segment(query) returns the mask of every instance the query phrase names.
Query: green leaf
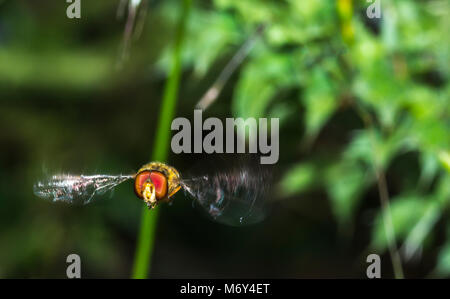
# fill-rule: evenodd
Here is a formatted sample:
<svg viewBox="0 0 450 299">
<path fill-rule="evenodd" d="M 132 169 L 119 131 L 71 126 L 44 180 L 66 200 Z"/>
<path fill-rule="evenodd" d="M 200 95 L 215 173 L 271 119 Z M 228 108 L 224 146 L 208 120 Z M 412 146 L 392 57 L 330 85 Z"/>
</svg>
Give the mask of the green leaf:
<svg viewBox="0 0 450 299">
<path fill-rule="evenodd" d="M 283 177 L 279 185 L 280 193 L 284 196 L 288 196 L 299 193 L 304 192 L 310 189 L 313 185 L 317 183 L 318 177 L 318 171 L 315 165 L 311 163 L 301 163 L 292 167 Z"/>
<path fill-rule="evenodd" d="M 450 277 L 450 226 L 447 226 L 447 240 L 445 244 L 441 248 L 438 255 L 437 260 L 436 267 L 433 272 L 432 274 L 435 276 L 444 277 Z"/>
<path fill-rule="evenodd" d="M 389 135 L 387 137 L 378 130 L 362 130 L 356 132 L 345 152 L 344 156 L 349 159 L 358 159 L 365 162 L 367 165 L 387 168 L 391 160 L 400 152 L 405 152 L 415 148 L 415 144 L 413 139 L 409 138 L 408 126 L 398 128 Z"/>
<path fill-rule="evenodd" d="M 450 276 L 450 242 L 447 242 L 444 247 L 440 250 L 437 262 L 437 266 L 435 270 L 436 273 L 441 276 L 446 276 L 446 277 Z"/>
<path fill-rule="evenodd" d="M 443 205 L 447 205 L 450 201 L 450 173 L 448 172 L 443 172 L 438 183 L 436 187 L 435 195 L 434 195 L 436 199 L 442 203 Z"/>
<path fill-rule="evenodd" d="M 193 11 L 192 20 L 189 25 L 186 41 L 186 47 L 182 54 L 182 63 L 184 68 L 193 67 L 193 72 L 196 77 L 201 78 L 206 74 L 214 63 L 227 54 L 231 55 L 245 40 L 234 19 L 227 14 L 221 12 L 212 15 L 209 11 L 198 9 Z M 165 73 L 169 73 L 171 58 L 171 54 L 173 51 L 173 46 L 171 45 L 165 48 L 157 63 L 158 68 Z M 173 14 L 174 8 L 174 3 L 166 2 L 161 13 L 168 14 Z"/>
<path fill-rule="evenodd" d="M 306 133 L 309 137 L 313 137 L 317 135 L 319 131 L 335 110 L 337 106 L 336 94 L 337 92 L 331 80 L 323 70 L 319 68 L 315 68 L 308 83 L 307 84 L 304 96 L 304 102 L 306 106 Z"/>
<path fill-rule="evenodd" d="M 417 196 L 404 196 L 391 199 L 391 214 L 393 225 L 395 235 L 398 241 L 406 237 L 411 231 L 411 230 L 427 212 L 430 206 L 430 202 L 425 200 L 421 197 Z M 377 251 L 382 252 L 387 248 L 387 240 L 386 236 L 382 212 L 383 211 L 379 210 L 376 217 L 373 230 L 371 245 L 372 248 Z"/>
<path fill-rule="evenodd" d="M 331 205 L 334 213 L 340 225 L 346 225 L 352 222 L 352 218 L 364 191 L 367 186 L 367 175 L 365 170 L 359 165 L 351 161 L 342 161 L 344 162 L 339 162 L 328 169 L 326 173 L 326 180 L 327 192 L 331 201 Z"/>
<path fill-rule="evenodd" d="M 436 175 L 438 173 L 439 165 L 435 155 L 431 153 L 427 152 L 423 152 L 420 157 L 421 169 L 421 173 L 419 181 L 419 185 L 422 186 L 428 186 Z"/>
<path fill-rule="evenodd" d="M 265 49 L 262 49 L 262 53 L 248 63 L 243 70 L 243 74 L 238 83 L 233 100 L 233 112 L 235 116 L 244 118 L 253 117 L 257 118 L 266 115 L 266 111 L 268 106 L 274 98 L 277 92 L 294 84 L 295 78 L 291 63 L 289 56 L 281 55 L 269 52 Z"/>
<path fill-rule="evenodd" d="M 440 161 L 445 168 L 446 170 L 450 172 L 450 151 L 440 151 L 438 155 Z"/>
<path fill-rule="evenodd" d="M 403 246 L 404 250 L 405 257 L 407 260 L 413 257 L 417 251 L 423 244 L 423 243 L 426 238 L 431 232 L 434 226 L 438 220 L 441 215 L 441 205 L 437 202 L 432 202 L 426 209 L 423 216 L 421 218 L 412 228 L 407 237 Z"/>
</svg>

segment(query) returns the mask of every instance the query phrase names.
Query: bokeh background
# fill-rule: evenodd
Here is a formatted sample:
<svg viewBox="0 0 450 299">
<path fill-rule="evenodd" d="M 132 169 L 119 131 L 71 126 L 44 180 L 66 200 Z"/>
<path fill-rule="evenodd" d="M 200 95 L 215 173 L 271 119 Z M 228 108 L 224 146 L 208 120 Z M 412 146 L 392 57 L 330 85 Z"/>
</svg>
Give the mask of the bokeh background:
<svg viewBox="0 0 450 299">
<path fill-rule="evenodd" d="M 275 188 L 271 212 L 265 221 L 249 227 L 230 227 L 213 222 L 198 211 L 182 193 L 176 195 L 174 204 L 159 207 L 149 276 L 159 278 L 199 278 L 238 277 L 303 278 L 366 277 L 366 258 L 369 253 L 379 253 L 382 260 L 382 277 L 394 277 L 383 221 L 379 190 L 388 190 L 392 220 L 405 278 L 449 277 L 450 273 L 450 167 L 449 2 L 444 0 L 414 1 L 381 1 L 382 18 L 367 18 L 367 1 L 344 0 L 330 1 L 192 0 L 181 49 L 182 72 L 175 115 L 192 119 L 194 107 L 241 45 L 263 24 L 265 29 L 256 40 L 249 54 L 227 83 L 215 103 L 204 113 L 204 117 L 280 117 L 280 158 L 276 166 Z M 59 171 L 78 173 L 127 173 L 135 171 L 151 158 L 164 86 L 169 74 L 176 24 L 183 8 L 182 1 L 172 0 L 140 2 L 140 10 L 146 13 L 144 23 L 139 23 L 123 60 L 124 33 L 127 13 L 121 18 L 116 18 L 119 1 L 81 1 L 81 19 L 67 19 L 65 1 L 0 1 L 0 278 L 64 278 L 66 274 L 66 255 L 79 253 L 82 263 L 82 277 L 107 278 L 127 278 L 131 275 L 143 204 L 133 194 L 131 181 L 119 186 L 112 195 L 88 206 L 71 206 L 46 202 L 35 197 L 32 192 L 33 183 L 44 173 Z M 170 152 L 168 161 L 183 173 L 204 158 L 200 155 L 175 155 Z"/>
</svg>

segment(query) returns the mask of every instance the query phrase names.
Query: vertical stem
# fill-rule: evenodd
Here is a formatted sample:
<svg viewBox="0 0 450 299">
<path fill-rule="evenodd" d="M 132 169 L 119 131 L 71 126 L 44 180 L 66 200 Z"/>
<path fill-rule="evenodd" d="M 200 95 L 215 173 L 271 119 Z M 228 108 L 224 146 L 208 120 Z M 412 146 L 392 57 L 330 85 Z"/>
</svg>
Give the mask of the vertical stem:
<svg viewBox="0 0 450 299">
<path fill-rule="evenodd" d="M 386 179 L 384 173 L 382 169 L 375 166 L 376 175 L 377 177 L 378 187 L 381 205 L 381 208 L 384 225 L 389 251 L 393 267 L 395 278 L 403 280 L 404 276 L 400 255 L 398 251 L 392 219 L 389 201 L 389 195 L 387 187 Z"/>
<path fill-rule="evenodd" d="M 176 29 L 175 42 L 172 57 L 172 64 L 169 76 L 165 86 L 163 97 L 154 145 L 154 151 L 152 157 L 152 161 L 165 161 L 169 150 L 170 134 L 170 125 L 174 116 L 179 87 L 181 72 L 181 51 L 192 0 L 182 0 L 182 11 Z M 158 210 L 150 211 L 144 206 L 142 213 L 140 232 L 138 238 L 132 277 L 135 278 L 146 278 L 148 275 L 149 267 L 154 245 L 154 239 L 158 215 Z"/>
<path fill-rule="evenodd" d="M 397 245 L 390 206 L 389 194 L 386 180 L 383 168 L 379 163 L 375 155 L 372 159 L 375 175 L 376 176 L 382 215 L 385 233 L 392 264 L 395 278 L 400 279 L 404 279 L 404 274 L 400 255 L 398 250 Z M 369 130 L 371 139 L 372 146 L 376 149 L 376 140 L 374 132 L 372 116 L 361 106 L 356 103 L 355 108 L 362 119 L 365 125 L 366 130 Z"/>
</svg>

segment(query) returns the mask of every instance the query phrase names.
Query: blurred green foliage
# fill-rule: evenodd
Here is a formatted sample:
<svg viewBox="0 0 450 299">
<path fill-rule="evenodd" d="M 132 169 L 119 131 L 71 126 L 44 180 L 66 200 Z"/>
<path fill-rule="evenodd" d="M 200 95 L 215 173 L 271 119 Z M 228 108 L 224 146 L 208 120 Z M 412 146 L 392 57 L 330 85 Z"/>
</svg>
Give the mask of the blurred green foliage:
<svg viewBox="0 0 450 299">
<path fill-rule="evenodd" d="M 214 50 L 214 56 L 228 55 L 230 46 L 241 43 L 258 24 L 267 24 L 265 32 L 240 72 L 233 95 L 233 114 L 237 117 L 258 117 L 279 116 L 282 123 L 287 118 L 296 118 L 304 128 L 303 135 L 297 137 L 297 145 L 305 144 L 299 152 L 307 152 L 305 160 L 292 163 L 283 177 L 279 189 L 286 197 L 324 187 L 337 220 L 340 226 L 352 225 L 354 215 L 366 193 L 375 183 L 375 169 L 379 168 L 389 172 L 393 160 L 410 152 L 415 154 L 420 164 L 420 175 L 410 184 L 397 189 L 392 195 L 392 217 L 396 235 L 410 256 L 427 243 L 436 222 L 446 215 L 450 194 L 448 190 L 448 158 L 450 147 L 450 86 L 448 80 L 450 68 L 448 1 L 382 1 L 382 19 L 368 19 L 365 13 L 368 4 L 357 1 L 250 1 L 216 0 L 214 4 L 218 11 L 214 25 L 206 29 L 193 27 L 192 32 L 196 45 L 192 47 L 192 54 L 185 59 L 202 76 L 207 63 L 198 56 L 211 58 L 210 44 L 201 42 L 207 40 L 215 45 L 213 37 L 217 38 L 220 51 Z M 328 163 L 313 162 L 319 159 L 312 144 L 339 110 L 352 110 L 365 125 L 350 131 L 339 148 L 326 150 Z M 374 223 L 371 248 L 382 253 L 386 248 L 386 238 L 380 214 Z M 282 91 L 292 89 L 303 112 L 301 118 L 291 106 L 296 102 L 287 102 Z M 443 246 L 437 267 L 447 275 L 439 261 L 445 264 L 448 246 Z M 396 177 L 408 176 L 410 169 L 406 167 L 396 172 Z M 235 17 L 231 20 L 225 19 L 230 13 Z"/>
<path fill-rule="evenodd" d="M 194 2 L 182 55 L 183 82 L 179 114 L 191 116 L 194 105 L 237 49 L 263 23 L 266 27 L 247 58 L 210 109 L 224 117 L 280 117 L 280 150 L 278 196 L 273 201 L 285 203 L 287 210 L 260 230 L 251 231 L 262 238 L 254 244 L 262 256 L 250 251 L 245 257 L 254 257 L 254 268 L 273 259 L 276 270 L 283 255 L 290 257 L 283 275 L 302 276 L 303 265 L 314 275 L 328 268 L 316 257 L 313 267 L 302 260 L 290 261 L 299 255 L 308 256 L 337 242 L 353 245 L 352 257 L 367 252 L 384 253 L 388 249 L 377 189 L 377 170 L 385 173 L 389 191 L 393 223 L 404 266 L 413 268 L 418 257 L 426 263 L 424 273 L 441 277 L 450 277 L 450 229 L 448 206 L 450 199 L 450 36 L 449 2 L 444 0 L 416 1 L 405 0 L 393 1 L 381 0 L 382 19 L 369 19 L 366 15 L 367 1 L 338 0 L 318 1 L 282 0 L 217 0 Z M 132 43 L 130 58 L 119 71 L 116 67 L 124 24 L 115 20 L 117 1 L 83 2 L 82 20 L 70 21 L 64 16 L 65 5 L 44 1 L 42 7 L 30 1 L 0 1 L 0 142 L 2 146 L 0 178 L 1 217 L 0 242 L 0 276 L 40 276 L 65 272 L 57 262 L 48 264 L 67 251 L 79 251 L 90 262 L 90 275 L 117 276 L 112 271 L 129 274 L 141 203 L 129 200 L 129 190 L 119 187 L 109 205 L 91 207 L 88 211 L 65 207 L 51 208 L 35 200 L 24 186 L 31 186 L 44 156 L 54 161 L 68 160 L 66 167 L 74 171 L 95 170 L 121 171 L 136 168 L 155 146 L 151 143 L 164 81 L 169 73 L 174 33 L 181 1 L 150 1 L 143 35 Z M 161 229 L 180 243 L 161 236 L 165 247 L 158 256 L 175 258 L 179 246 L 184 267 L 192 260 L 200 262 L 208 258 L 210 242 L 216 242 L 227 249 L 222 252 L 224 258 L 234 254 L 236 259 L 245 251 L 245 236 L 222 231 L 223 241 L 199 220 L 186 219 L 186 205 L 165 212 L 175 216 L 164 222 Z M 187 229 L 192 226 L 209 237 L 204 243 Z M 337 260 L 337 246 L 321 254 L 332 260 Z M 365 274 L 359 267 L 354 273 L 336 269 L 336 275 Z M 190 167 L 189 162 L 172 157 L 182 167 Z M 326 237 L 336 229 L 338 238 Z M 243 246 L 233 251 L 234 240 Z M 243 263 L 240 271 L 252 268 Z M 334 218 L 329 220 L 327 206 Z"/>
</svg>

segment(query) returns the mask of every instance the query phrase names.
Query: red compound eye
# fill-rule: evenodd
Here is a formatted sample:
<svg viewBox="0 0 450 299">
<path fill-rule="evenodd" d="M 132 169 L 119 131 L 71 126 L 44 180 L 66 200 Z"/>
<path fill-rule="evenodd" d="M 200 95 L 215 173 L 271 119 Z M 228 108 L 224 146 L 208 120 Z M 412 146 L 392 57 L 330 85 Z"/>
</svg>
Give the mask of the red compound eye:
<svg viewBox="0 0 450 299">
<path fill-rule="evenodd" d="M 150 177 L 155 187 L 156 199 L 160 199 L 164 198 L 167 194 L 167 180 L 165 176 L 161 173 L 156 171 L 154 171 L 150 173 Z"/>
<path fill-rule="evenodd" d="M 167 180 L 165 176 L 161 173 L 157 171 L 142 171 L 136 176 L 135 181 L 134 189 L 136 194 L 139 198 L 143 198 L 142 193 L 144 189 L 144 184 L 149 180 L 154 184 L 155 190 L 156 199 L 158 200 L 162 199 L 166 197 L 168 188 L 167 184 Z"/>
</svg>

